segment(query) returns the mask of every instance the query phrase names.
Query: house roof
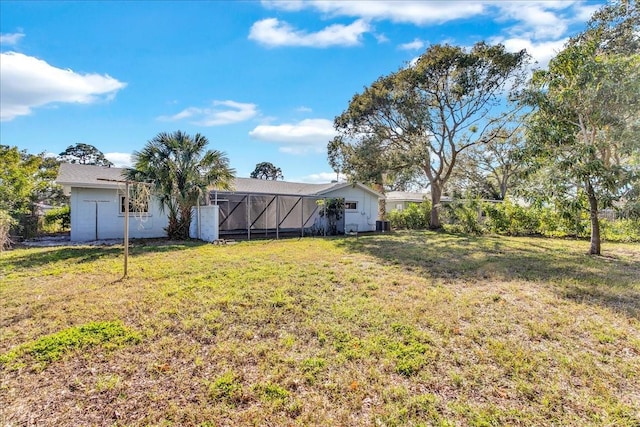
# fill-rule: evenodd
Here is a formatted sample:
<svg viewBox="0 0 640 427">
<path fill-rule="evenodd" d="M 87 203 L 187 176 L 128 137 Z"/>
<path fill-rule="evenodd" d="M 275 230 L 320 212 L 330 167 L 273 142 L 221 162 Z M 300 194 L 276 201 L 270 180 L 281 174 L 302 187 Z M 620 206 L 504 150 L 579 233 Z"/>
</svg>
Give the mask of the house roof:
<svg viewBox="0 0 640 427">
<path fill-rule="evenodd" d="M 301 183 L 273 180 L 268 180 L 248 178 L 235 178 L 233 183 L 231 192 L 242 193 L 272 194 L 287 195 L 316 195 L 320 192 L 332 188 L 336 183 L 320 184 Z"/>
<path fill-rule="evenodd" d="M 379 198 L 385 197 L 377 192 L 361 184 L 357 183 L 336 182 L 320 184 L 301 183 L 273 180 L 267 180 L 248 178 L 235 178 L 233 185 L 233 190 L 228 191 L 216 190 L 220 193 L 263 194 L 291 195 L 310 196 L 321 196 L 350 186 L 359 188 Z"/>
<path fill-rule="evenodd" d="M 61 163 L 60 165 L 56 182 L 64 187 L 67 192 L 72 187 L 99 188 L 118 188 L 118 183 L 113 181 L 124 180 L 123 173 L 126 169 L 91 165 Z"/>
<path fill-rule="evenodd" d="M 316 196 L 321 196 L 349 186 L 357 187 L 380 198 L 385 197 L 362 184 L 356 183 L 336 182 L 320 184 L 315 184 L 245 178 L 235 178 L 232 184 L 233 190 L 229 191 L 216 190 L 221 193 L 233 192 L 238 193 L 265 194 Z M 63 185 L 67 192 L 72 187 L 99 188 L 118 188 L 118 183 L 113 181 L 124 180 L 124 168 L 119 168 L 77 164 L 61 163 L 56 182 Z"/>
<path fill-rule="evenodd" d="M 419 192 L 412 192 L 392 191 L 386 193 L 386 200 L 389 202 L 412 202 L 419 203 L 425 200 L 431 201 L 431 194 L 426 192 L 425 193 Z M 442 195 L 440 200 L 443 202 L 450 202 L 453 200 L 450 196 Z"/>
<path fill-rule="evenodd" d="M 401 201 L 418 202 L 422 202 L 426 198 L 430 198 L 430 194 L 428 193 L 409 192 L 397 191 L 386 192 L 386 199 L 389 201 Z"/>
</svg>

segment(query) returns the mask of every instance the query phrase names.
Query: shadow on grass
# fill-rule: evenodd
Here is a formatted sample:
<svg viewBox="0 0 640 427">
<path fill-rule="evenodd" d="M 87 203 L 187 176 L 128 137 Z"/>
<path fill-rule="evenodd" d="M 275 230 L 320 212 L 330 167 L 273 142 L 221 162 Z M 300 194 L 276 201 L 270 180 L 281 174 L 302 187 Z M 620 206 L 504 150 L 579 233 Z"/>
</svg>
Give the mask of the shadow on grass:
<svg viewBox="0 0 640 427">
<path fill-rule="evenodd" d="M 21 269 L 38 267 L 52 263 L 72 260 L 77 263 L 85 263 L 94 261 L 105 258 L 116 258 L 123 255 L 123 244 L 112 246 L 71 246 L 40 248 L 34 248 L 23 251 L 21 255 L 9 257 L 0 260 L 0 266 L 6 263 L 12 264 L 13 266 Z M 131 242 L 129 252 L 130 256 L 146 253 L 157 253 L 170 252 L 187 249 L 194 247 L 200 246 L 207 243 L 199 241 L 179 241 L 157 240 L 136 240 Z"/>
<path fill-rule="evenodd" d="M 492 280 L 546 282 L 561 297 L 591 304 L 595 304 L 621 311 L 636 318 L 640 318 L 640 264 L 637 260 L 640 250 L 631 254 L 616 254 L 613 249 L 605 249 L 606 255 L 598 257 L 585 255 L 589 242 L 566 241 L 541 238 L 517 238 L 455 235 L 431 232 L 393 232 L 395 233 L 366 236 L 358 239 L 342 239 L 336 243 L 348 251 L 364 253 L 377 257 L 386 263 L 400 266 L 416 274 L 446 281 L 462 280 L 471 282 Z"/>
</svg>

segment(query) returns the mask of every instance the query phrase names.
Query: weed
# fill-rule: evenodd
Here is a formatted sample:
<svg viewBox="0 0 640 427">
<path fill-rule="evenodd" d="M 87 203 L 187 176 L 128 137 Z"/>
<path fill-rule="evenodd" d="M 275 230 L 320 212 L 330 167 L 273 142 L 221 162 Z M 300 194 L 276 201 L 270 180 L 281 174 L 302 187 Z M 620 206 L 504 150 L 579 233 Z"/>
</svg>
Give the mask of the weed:
<svg viewBox="0 0 640 427">
<path fill-rule="evenodd" d="M 24 344 L 11 351 L 0 356 L 0 363 L 7 364 L 23 356 L 29 356 L 45 365 L 51 362 L 58 360 L 66 354 L 76 350 L 84 349 L 94 346 L 101 346 L 106 349 L 112 349 L 141 342 L 141 335 L 125 327 L 119 322 L 93 322 L 87 324 L 66 329 L 57 333 L 40 338 L 33 342 Z"/>
<path fill-rule="evenodd" d="M 313 357 L 303 360 L 301 364 L 301 369 L 304 374 L 305 378 L 309 384 L 313 384 L 317 379 L 318 375 L 322 372 L 326 365 L 326 360 L 322 358 Z"/>
<path fill-rule="evenodd" d="M 103 375 L 98 376 L 95 387 L 98 392 L 109 391 L 117 388 L 121 383 L 121 377 L 117 375 L 109 374 Z"/>
<path fill-rule="evenodd" d="M 224 374 L 209 384 L 208 389 L 208 397 L 213 401 L 221 401 L 229 403 L 236 403 L 240 401 L 242 397 L 242 387 L 237 376 L 232 372 L 229 371 Z"/>
</svg>

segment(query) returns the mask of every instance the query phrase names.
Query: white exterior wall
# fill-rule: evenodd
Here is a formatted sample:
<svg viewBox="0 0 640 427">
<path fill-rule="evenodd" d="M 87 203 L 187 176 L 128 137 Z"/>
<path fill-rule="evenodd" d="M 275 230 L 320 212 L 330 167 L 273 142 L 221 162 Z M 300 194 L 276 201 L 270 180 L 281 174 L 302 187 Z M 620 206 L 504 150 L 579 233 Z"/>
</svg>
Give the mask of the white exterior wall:
<svg viewBox="0 0 640 427">
<path fill-rule="evenodd" d="M 216 205 L 212 205 L 208 206 L 203 206 L 193 208 L 192 213 L 192 219 L 189 234 L 191 238 L 199 239 L 204 241 L 211 242 L 215 241 L 219 239 L 219 207 Z"/>
<path fill-rule="evenodd" d="M 378 197 L 358 187 L 347 186 L 334 191 L 323 194 L 324 197 L 339 198 L 344 198 L 346 202 L 357 202 L 357 210 L 345 210 L 345 227 L 351 224 L 358 224 L 358 231 L 376 231 L 376 222 L 378 215 Z"/>
<path fill-rule="evenodd" d="M 89 241 L 105 239 L 124 239 L 124 214 L 120 213 L 120 203 L 118 189 L 100 189 L 71 187 L 71 241 Z M 166 237 L 165 229 L 168 224 L 167 214 L 160 212 L 160 206 L 156 199 L 152 199 L 149 208 L 150 212 L 141 218 L 130 214 L 129 221 L 129 238 L 149 238 Z"/>
</svg>

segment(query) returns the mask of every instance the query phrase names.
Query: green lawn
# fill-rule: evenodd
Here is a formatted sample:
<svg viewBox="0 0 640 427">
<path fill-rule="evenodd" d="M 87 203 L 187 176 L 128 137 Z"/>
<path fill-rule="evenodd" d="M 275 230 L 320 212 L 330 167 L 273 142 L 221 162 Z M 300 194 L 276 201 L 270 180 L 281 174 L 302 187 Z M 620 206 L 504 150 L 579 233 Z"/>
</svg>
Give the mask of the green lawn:
<svg viewBox="0 0 640 427">
<path fill-rule="evenodd" d="M 640 426 L 640 245 L 604 243 L 602 257 L 586 256 L 587 241 L 497 237 L 469 237 L 423 232 L 398 233 L 342 238 L 242 242 L 234 245 L 138 243 L 131 250 L 129 278 L 122 280 L 122 247 L 77 247 L 18 249 L 0 254 L 0 425 L 147 425 L 396 426 L 427 425 L 450 426 Z"/>
</svg>

